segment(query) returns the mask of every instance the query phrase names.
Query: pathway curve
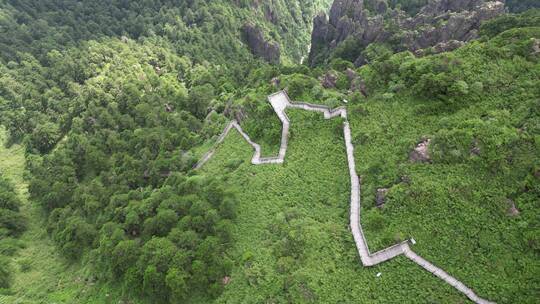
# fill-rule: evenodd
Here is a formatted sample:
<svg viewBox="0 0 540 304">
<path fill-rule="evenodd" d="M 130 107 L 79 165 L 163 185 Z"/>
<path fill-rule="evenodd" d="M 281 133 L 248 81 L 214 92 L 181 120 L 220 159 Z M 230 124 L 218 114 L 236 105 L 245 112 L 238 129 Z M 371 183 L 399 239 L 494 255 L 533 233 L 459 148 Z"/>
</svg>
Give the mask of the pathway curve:
<svg viewBox="0 0 540 304">
<path fill-rule="evenodd" d="M 344 119 L 343 126 L 346 149 L 351 185 L 350 226 L 362 264 L 366 266 L 373 266 L 398 256 L 403 255 L 452 286 L 476 303 L 483 304 L 494 304 L 476 295 L 474 291 L 458 280 L 412 251 L 409 245 L 409 241 L 405 241 L 374 253 L 370 253 L 367 242 L 360 223 L 360 185 L 359 178 L 356 172 L 351 132 L 347 118 L 347 110 L 343 107 L 332 109 L 325 106 L 303 103 L 291 102 L 285 91 L 281 91 L 268 96 L 269 101 L 282 123 L 282 130 L 280 150 L 277 157 L 261 157 L 261 149 L 260 145 L 252 141 L 249 136 L 245 133 L 237 121 L 232 121 L 228 124 L 212 149 L 206 153 L 196 165 L 195 169 L 202 167 L 212 156 L 219 145 L 234 127 L 241 135 L 255 150 L 251 162 L 256 165 L 265 164 L 279 164 L 284 162 L 288 141 L 290 122 L 285 110 L 289 108 L 303 109 L 309 111 L 314 111 L 323 113 L 325 119 L 330 119 L 338 116 Z"/>
</svg>

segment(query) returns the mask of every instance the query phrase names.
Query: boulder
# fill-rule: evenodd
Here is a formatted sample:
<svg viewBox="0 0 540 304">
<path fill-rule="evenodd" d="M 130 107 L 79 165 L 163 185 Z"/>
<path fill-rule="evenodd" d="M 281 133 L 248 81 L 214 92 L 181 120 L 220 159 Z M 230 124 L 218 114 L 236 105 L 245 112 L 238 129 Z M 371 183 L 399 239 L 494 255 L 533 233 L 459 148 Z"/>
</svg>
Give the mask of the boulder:
<svg viewBox="0 0 540 304">
<path fill-rule="evenodd" d="M 350 68 L 347 68 L 345 72 L 345 73 L 347 76 L 350 82 L 351 81 L 352 81 L 358 77 L 358 76 L 357 72 Z"/>
<path fill-rule="evenodd" d="M 320 82 L 323 87 L 327 89 L 331 88 L 335 88 L 338 77 L 338 76 L 335 72 L 329 71 L 320 78 Z"/>
<path fill-rule="evenodd" d="M 507 199 L 507 203 L 508 207 L 507 212 L 508 215 L 514 217 L 512 216 L 516 216 L 520 214 L 520 212 L 517 208 L 514 201 L 510 199 Z"/>
<path fill-rule="evenodd" d="M 368 97 L 368 95 L 367 86 L 364 80 L 359 77 L 358 77 L 352 81 L 351 82 L 350 91 L 353 92 L 357 92 L 361 93 L 364 97 Z"/>
<path fill-rule="evenodd" d="M 540 39 L 533 38 L 532 53 L 534 55 L 536 55 L 540 54 Z"/>
<path fill-rule="evenodd" d="M 388 193 L 389 189 L 385 188 L 378 188 L 376 194 L 376 207 L 381 208 L 383 207 L 386 201 L 386 196 Z"/>
<path fill-rule="evenodd" d="M 368 63 L 365 57 L 361 54 L 355 59 L 354 64 L 356 67 L 360 67 Z"/>
<path fill-rule="evenodd" d="M 479 146 L 478 141 L 477 139 L 474 139 L 472 146 L 470 150 L 471 157 L 472 156 L 479 156 L 481 154 L 481 150 Z"/>
<path fill-rule="evenodd" d="M 270 82 L 270 84 L 276 88 L 278 88 L 280 84 L 280 80 L 279 77 L 273 77 Z"/>
<path fill-rule="evenodd" d="M 431 139 L 425 139 L 420 142 L 409 155 L 409 160 L 412 162 L 431 162 L 431 158 L 429 154 L 429 145 L 431 141 Z"/>
<path fill-rule="evenodd" d="M 352 69 L 348 68 L 345 72 L 346 75 L 350 82 L 350 85 L 349 90 L 352 92 L 356 92 L 360 93 L 365 97 L 367 97 L 367 87 L 365 81 L 359 76 L 357 72 Z"/>
<path fill-rule="evenodd" d="M 441 42 L 437 44 L 433 47 L 433 53 L 438 54 L 440 53 L 452 51 L 465 45 L 466 44 L 462 41 L 454 40 L 450 40 L 447 42 Z"/>
</svg>

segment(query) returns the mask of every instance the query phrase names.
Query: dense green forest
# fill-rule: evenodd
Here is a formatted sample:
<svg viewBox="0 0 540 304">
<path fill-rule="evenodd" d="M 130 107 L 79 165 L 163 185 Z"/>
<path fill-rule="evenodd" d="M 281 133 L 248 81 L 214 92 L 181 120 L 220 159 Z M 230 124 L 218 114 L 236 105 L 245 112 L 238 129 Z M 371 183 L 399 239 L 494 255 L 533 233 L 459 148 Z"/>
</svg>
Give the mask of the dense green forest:
<svg viewBox="0 0 540 304">
<path fill-rule="evenodd" d="M 28 182 L 29 204 L 35 204 L 42 212 L 26 207 L 28 215 L 45 217 L 44 227 L 64 260 L 53 259 L 57 265 L 51 269 L 58 277 L 37 272 L 52 284 L 41 284 L 42 288 L 70 278 L 62 273 L 62 265 L 79 264 L 86 283 L 109 283 L 117 296 L 171 303 L 188 300 L 205 302 L 221 293 L 233 263 L 227 252 L 232 243 L 231 232 L 235 216 L 235 192 L 224 188 L 220 175 L 206 176 L 193 175 L 190 171 L 207 139 L 220 132 L 226 119 L 222 114 L 232 107 L 232 97 L 244 84 L 251 70 L 268 65 L 252 55 L 243 38 L 242 27 L 246 22 L 255 23 L 267 39 L 280 44 L 283 62 L 298 62 L 308 52 L 310 23 L 314 14 L 328 5 L 327 1 L 274 2 L 180 1 L 142 2 L 120 1 L 97 3 L 70 1 L 2 1 L 1 31 L 10 35 L 1 35 L 0 124 L 7 128 L 6 147 L 22 143 L 26 154 L 25 182 L 15 178 L 23 189 Z M 41 232 L 34 226 L 21 244 L 2 231 L 1 248 L 28 246 L 17 260 L 18 266 L 2 259 L 2 271 L 16 276 L 13 292 L 29 301 L 102 301 L 104 296 L 95 289 L 95 295 L 81 294 L 80 284 L 44 295 L 42 290 L 20 287 L 43 265 L 34 263 L 35 249 L 49 251 L 46 243 L 30 244 Z M 22 228 L 24 221 L 13 214 L 16 210 L 6 210 L 4 223 Z M 15 167 L 10 159 L 6 166 Z"/>
<path fill-rule="evenodd" d="M 186 172 L 194 163 L 189 151 L 200 140 L 198 135 L 204 127 L 198 119 L 207 105 L 195 106 L 195 95 L 187 96 L 185 88 L 172 81 L 178 74 L 182 59 L 156 49 L 149 49 L 117 42 L 111 45 L 94 45 L 96 55 L 110 54 L 111 63 L 100 62 L 106 67 L 86 82 L 79 96 L 85 110 L 72 120 L 68 134 L 57 144 L 55 150 L 42 157 L 30 158 L 28 166 L 31 175 L 29 191 L 32 199 L 49 213 L 48 230 L 64 255 L 73 259 L 79 258 L 84 252 L 93 249 L 88 258 L 97 268 L 103 270 L 100 276 L 113 279 L 123 278 L 132 289 L 137 282 L 149 297 L 164 299 L 182 299 L 188 295 L 188 291 L 211 289 L 214 295 L 219 289 L 217 283 L 227 272 L 224 253 L 229 241 L 229 227 L 234 216 L 234 196 L 225 193 L 216 182 L 195 176 L 189 178 L 174 172 Z M 34 152 L 47 152 L 55 142 L 31 141 L 26 146 Z M 185 108 L 190 96 L 192 113 L 179 110 Z M 139 65 L 140 69 L 134 70 L 133 65 Z M 36 139 L 45 138 L 41 133 Z"/>
<path fill-rule="evenodd" d="M 249 59 L 249 52 L 243 45 L 239 31 L 243 24 L 248 21 L 256 23 L 265 30 L 265 35 L 281 44 L 288 60 L 297 62 L 308 52 L 309 34 L 306 30 L 311 23 L 314 15 L 329 4 L 330 0 L 305 1 L 286 1 L 282 0 L 266 2 L 244 0 L 232 1 L 193 1 L 171 0 L 149 1 L 129 1 L 121 0 L 98 2 L 63 0 L 34 1 L 28 0 L 1 0 L 0 21 L 2 33 L 0 40 L 1 58 L 6 62 L 14 59 L 21 52 L 30 53 L 45 62 L 49 50 L 58 50 L 79 45 L 81 41 L 93 40 L 105 37 L 119 37 L 124 36 L 134 40 L 146 38 L 169 41 L 173 49 L 196 62 L 209 61 L 215 64 L 225 64 Z"/>
<path fill-rule="evenodd" d="M 21 203 L 17 196 L 13 187 L 9 181 L 2 175 L 0 175 L 0 240 L 3 240 L 0 244 L 0 290 L 6 289 L 10 287 L 12 280 L 12 274 L 13 270 L 10 261 L 6 256 L 10 256 L 16 253 L 17 246 L 17 242 L 16 238 L 25 230 L 26 220 L 19 211 Z"/>
<path fill-rule="evenodd" d="M 535 303 L 539 289 L 540 115 L 540 10 L 525 10 L 537 6 L 535 1 L 506 1 L 511 12 L 481 24 L 479 38 L 454 51 L 420 57 L 408 51 L 396 53 L 385 44 L 372 44 L 361 51 L 369 64 L 356 68 L 347 52 L 335 52 L 315 67 L 299 63 L 307 55 L 312 19 L 319 11 L 328 9 L 332 1 L 226 1 L 172 0 L 148 1 L 0 0 L 0 225 L 0 303 L 308 303 L 465 303 L 464 296 L 407 260 L 397 259 L 372 268 L 362 268 L 348 226 L 350 186 L 339 120 L 324 120 L 318 115 L 289 110 L 292 126 L 289 152 L 283 166 L 250 166 L 251 148 L 233 131 L 202 171 L 192 167 L 211 146 L 227 122 L 236 118 L 269 157 L 279 150 L 281 125 L 265 96 L 278 90 L 286 90 L 293 100 L 348 108 L 358 173 L 362 178 L 362 222 L 372 252 L 414 236 L 417 251 L 487 298 L 498 303 Z M 263 61 L 249 46 L 243 31 L 247 23 L 259 30 L 264 40 L 280 46 L 281 58 L 277 65 Z M 428 1 L 364 1 L 372 11 L 382 4 L 416 14 Z M 407 159 L 412 148 L 429 138 L 430 162 L 416 163 Z M 377 189 L 387 189 L 386 203 L 381 209 L 375 206 Z"/>
</svg>

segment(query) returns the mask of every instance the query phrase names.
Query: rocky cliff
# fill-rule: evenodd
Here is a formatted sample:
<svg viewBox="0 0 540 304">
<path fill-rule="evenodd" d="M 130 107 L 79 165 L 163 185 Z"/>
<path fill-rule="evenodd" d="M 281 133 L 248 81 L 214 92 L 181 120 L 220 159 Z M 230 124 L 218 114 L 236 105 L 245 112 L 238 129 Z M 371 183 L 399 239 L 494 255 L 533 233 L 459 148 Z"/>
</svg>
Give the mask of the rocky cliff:
<svg viewBox="0 0 540 304">
<path fill-rule="evenodd" d="M 244 39 L 251 51 L 254 55 L 263 59 L 268 62 L 273 63 L 279 63 L 280 59 L 280 47 L 276 42 L 272 42 L 265 40 L 263 33 L 261 29 L 249 23 L 245 23 L 243 29 Z"/>
<path fill-rule="evenodd" d="M 397 8 L 390 8 L 385 0 L 335 0 L 328 15 L 322 13 L 315 17 L 312 35 L 312 46 L 309 58 L 310 64 L 316 64 L 329 55 L 338 48 L 348 48 L 347 53 L 348 59 L 354 61 L 357 66 L 365 63 L 365 59 L 361 52 L 370 44 L 376 42 L 385 43 L 395 51 L 410 50 L 421 56 L 427 52 L 435 53 L 452 50 L 477 37 L 478 28 L 482 22 L 504 13 L 505 9 L 504 3 L 500 1 L 468 0 L 430 0 L 416 15 L 411 16 Z"/>
</svg>

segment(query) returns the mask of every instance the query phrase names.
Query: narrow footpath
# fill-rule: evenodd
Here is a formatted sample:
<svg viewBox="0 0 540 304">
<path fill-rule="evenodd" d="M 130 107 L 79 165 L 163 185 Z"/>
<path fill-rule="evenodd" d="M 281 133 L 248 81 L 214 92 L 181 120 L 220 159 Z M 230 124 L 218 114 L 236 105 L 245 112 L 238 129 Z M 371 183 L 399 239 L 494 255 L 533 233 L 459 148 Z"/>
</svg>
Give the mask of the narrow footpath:
<svg viewBox="0 0 540 304">
<path fill-rule="evenodd" d="M 202 167 L 213 155 L 219 145 L 233 128 L 237 130 L 246 141 L 252 146 L 255 151 L 251 161 L 253 165 L 270 164 L 280 164 L 284 162 L 288 144 L 290 121 L 285 111 L 288 107 L 323 113 L 325 119 L 340 117 L 344 119 L 343 128 L 351 185 L 350 225 L 354 240 L 363 266 L 373 266 L 391 259 L 397 256 L 403 255 L 455 288 L 466 296 L 472 301 L 479 304 L 489 304 L 493 303 L 476 295 L 474 291 L 458 280 L 440 268 L 432 264 L 414 252 L 410 247 L 410 241 L 403 242 L 371 254 L 360 222 L 360 212 L 361 208 L 360 197 L 360 182 L 356 170 L 354 155 L 354 147 L 352 143 L 351 132 L 347 118 L 347 110 L 343 107 L 332 109 L 324 106 L 305 103 L 292 103 L 284 90 L 268 96 L 269 101 L 282 123 L 282 130 L 280 151 L 277 157 L 271 157 L 261 158 L 261 146 L 254 142 L 250 138 L 243 130 L 237 121 L 232 121 L 228 124 L 212 149 L 206 153 L 196 165 L 195 169 Z"/>
</svg>

